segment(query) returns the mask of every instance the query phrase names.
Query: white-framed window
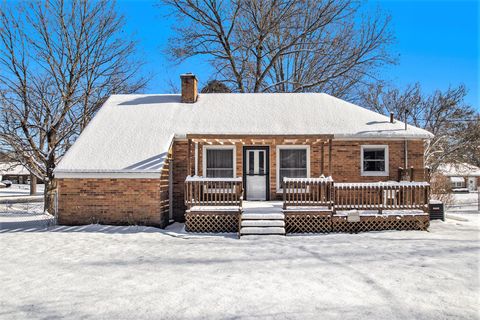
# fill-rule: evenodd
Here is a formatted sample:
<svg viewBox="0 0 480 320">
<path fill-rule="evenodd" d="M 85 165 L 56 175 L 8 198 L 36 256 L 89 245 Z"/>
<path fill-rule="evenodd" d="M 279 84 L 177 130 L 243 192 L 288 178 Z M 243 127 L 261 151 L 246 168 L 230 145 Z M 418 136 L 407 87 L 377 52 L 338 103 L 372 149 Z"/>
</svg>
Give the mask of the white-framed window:
<svg viewBox="0 0 480 320">
<path fill-rule="evenodd" d="M 461 182 L 454 182 L 454 187 L 457 188 L 463 188 L 464 186 L 465 185 Z"/>
<path fill-rule="evenodd" d="M 464 188 L 465 186 L 465 181 L 463 177 L 451 177 L 450 180 L 451 180 L 452 188 Z"/>
<path fill-rule="evenodd" d="M 388 145 L 361 145 L 361 176 L 389 176 L 389 156 Z"/>
<path fill-rule="evenodd" d="M 282 182 L 284 177 L 301 178 L 310 177 L 310 146 L 300 145 L 278 145 L 276 152 L 276 161 L 277 191 L 282 192 Z"/>
<path fill-rule="evenodd" d="M 236 166 L 235 155 L 236 153 L 235 146 L 203 146 L 203 174 L 205 177 L 218 178 L 232 178 L 236 176 Z"/>
</svg>

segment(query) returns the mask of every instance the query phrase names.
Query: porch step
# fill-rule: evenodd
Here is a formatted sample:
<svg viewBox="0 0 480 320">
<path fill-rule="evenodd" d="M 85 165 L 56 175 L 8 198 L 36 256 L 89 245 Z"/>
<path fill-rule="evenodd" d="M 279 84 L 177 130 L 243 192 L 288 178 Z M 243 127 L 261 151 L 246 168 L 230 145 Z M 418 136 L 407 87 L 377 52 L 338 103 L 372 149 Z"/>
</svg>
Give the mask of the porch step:
<svg viewBox="0 0 480 320">
<path fill-rule="evenodd" d="M 258 220 L 242 220 L 241 225 L 243 227 L 284 227 L 285 225 L 284 221 L 282 220 L 262 220 L 256 219 Z"/>
<path fill-rule="evenodd" d="M 241 236 L 242 235 L 284 235 L 285 233 L 285 228 L 281 227 L 242 227 L 240 231 Z"/>
<path fill-rule="evenodd" d="M 244 212 L 242 215 L 242 220 L 284 220 L 284 214 L 282 213 L 248 213 Z"/>
</svg>

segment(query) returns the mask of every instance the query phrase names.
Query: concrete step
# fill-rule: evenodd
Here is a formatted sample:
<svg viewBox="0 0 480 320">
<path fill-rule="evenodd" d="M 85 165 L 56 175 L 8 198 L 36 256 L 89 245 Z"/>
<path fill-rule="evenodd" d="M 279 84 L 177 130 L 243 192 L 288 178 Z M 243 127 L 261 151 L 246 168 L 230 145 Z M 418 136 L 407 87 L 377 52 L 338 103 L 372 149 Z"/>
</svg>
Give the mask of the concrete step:
<svg viewBox="0 0 480 320">
<path fill-rule="evenodd" d="M 240 230 L 240 234 L 243 235 L 262 235 L 271 234 L 284 235 L 286 230 L 282 227 L 242 227 Z"/>
<path fill-rule="evenodd" d="M 241 225 L 243 227 L 284 227 L 286 223 L 282 220 L 242 220 Z"/>
<path fill-rule="evenodd" d="M 284 220 L 284 214 L 282 213 L 245 213 L 245 211 L 242 215 L 242 220 Z"/>
</svg>

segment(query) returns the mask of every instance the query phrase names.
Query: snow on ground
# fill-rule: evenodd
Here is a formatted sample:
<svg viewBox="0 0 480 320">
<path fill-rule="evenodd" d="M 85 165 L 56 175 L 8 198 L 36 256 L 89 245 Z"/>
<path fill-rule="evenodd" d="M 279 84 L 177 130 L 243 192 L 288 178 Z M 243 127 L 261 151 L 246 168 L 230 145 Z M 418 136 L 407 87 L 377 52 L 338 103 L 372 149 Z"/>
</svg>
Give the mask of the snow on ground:
<svg viewBox="0 0 480 320">
<path fill-rule="evenodd" d="M 38 230 L 42 230 L 56 224 L 53 216 L 43 212 L 44 206 L 43 202 L 7 203 L 0 203 L 0 232 L 7 231 L 11 232 L 16 230 L 21 231 Z"/>
<path fill-rule="evenodd" d="M 173 224 L 166 230 L 144 227 L 107 226 L 95 225 L 77 227 L 34 225 L 34 221 L 24 224 L 18 222 L 23 212 L 41 213 L 41 209 L 15 203 L 9 212 L 0 210 L 0 319 L 23 318 L 128 318 L 197 319 L 412 319 L 480 319 L 480 214 L 453 214 L 462 220 L 432 221 L 429 231 L 400 231 L 304 236 L 246 236 L 238 240 L 233 234 L 199 235 L 185 233 L 183 224 Z"/>
<path fill-rule="evenodd" d="M 479 199 L 479 195 L 478 192 L 474 192 L 470 193 L 453 193 L 453 205 L 447 206 L 446 211 L 447 214 L 479 214 L 479 207 L 478 203 Z"/>
<path fill-rule="evenodd" d="M 232 236 L 184 236 L 180 233 L 182 224 L 175 224 L 168 231 L 143 227 L 122 227 L 94 225 L 79 227 L 60 226 L 44 231 L 30 229 L 0 233 L 0 318 L 141 318 L 184 319 L 333 319 L 441 319 L 452 318 L 479 319 L 479 252 L 479 220 L 457 221 L 448 218 L 447 222 L 433 221 L 429 232 L 413 231 L 398 231 L 355 234 L 334 234 L 310 236 L 246 236 L 239 240 Z"/>
<path fill-rule="evenodd" d="M 30 194 L 30 185 L 26 184 L 13 184 L 11 187 L 7 188 L 0 188 L 0 199 L 1 197 L 22 196 L 29 196 Z M 38 184 L 37 187 L 37 195 L 43 195 L 44 189 L 44 185 L 42 184 Z"/>
</svg>

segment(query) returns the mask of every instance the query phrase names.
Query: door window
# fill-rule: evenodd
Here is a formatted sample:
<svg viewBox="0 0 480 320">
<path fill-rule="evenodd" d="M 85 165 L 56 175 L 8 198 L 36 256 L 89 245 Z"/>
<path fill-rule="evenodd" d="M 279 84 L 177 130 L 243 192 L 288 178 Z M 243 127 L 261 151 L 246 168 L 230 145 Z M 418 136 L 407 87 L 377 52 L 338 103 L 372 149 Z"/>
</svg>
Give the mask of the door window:
<svg viewBox="0 0 480 320">
<path fill-rule="evenodd" d="M 264 175 L 266 171 L 265 164 L 266 163 L 265 158 L 266 152 L 263 150 L 248 150 L 247 153 L 247 170 L 246 170 L 248 175 Z"/>
</svg>

